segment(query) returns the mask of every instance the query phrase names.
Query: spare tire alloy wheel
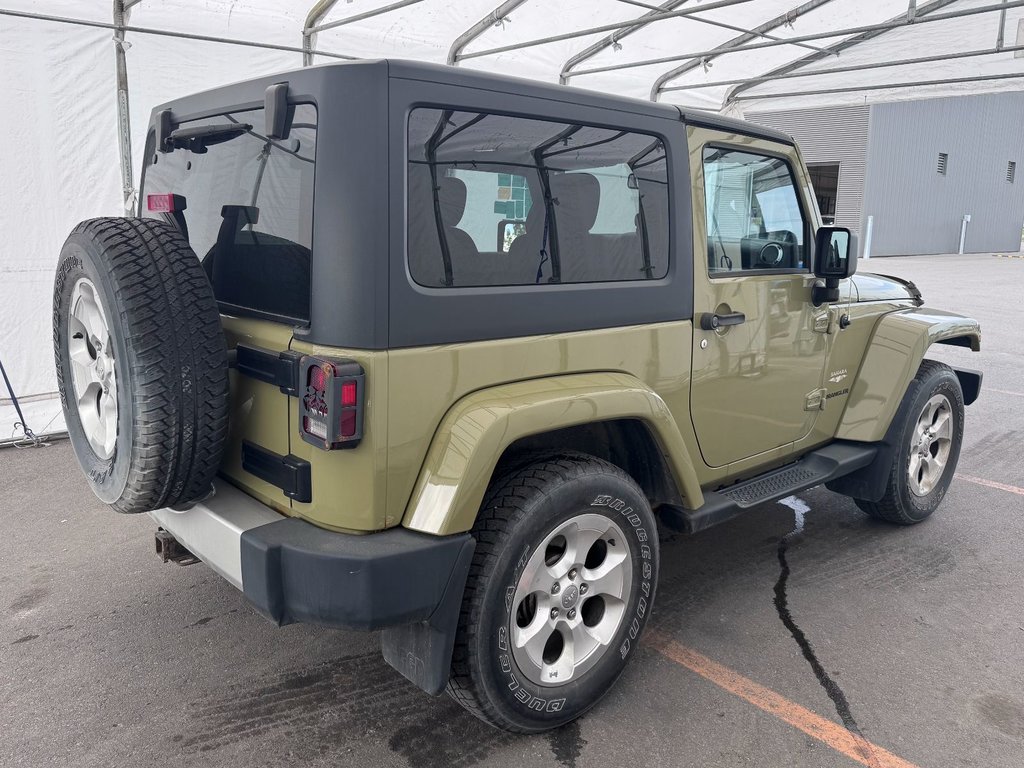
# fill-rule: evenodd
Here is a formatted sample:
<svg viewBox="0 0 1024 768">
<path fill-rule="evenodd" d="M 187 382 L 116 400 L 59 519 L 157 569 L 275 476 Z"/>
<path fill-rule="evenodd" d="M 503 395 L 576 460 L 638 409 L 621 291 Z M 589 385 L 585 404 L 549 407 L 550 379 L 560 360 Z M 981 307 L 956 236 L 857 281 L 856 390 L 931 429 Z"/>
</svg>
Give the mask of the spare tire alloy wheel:
<svg viewBox="0 0 1024 768">
<path fill-rule="evenodd" d="M 525 733 L 539 732 L 564 724 L 582 715 L 609 691 L 635 652 L 653 603 L 658 564 L 656 523 L 648 501 L 633 479 L 618 467 L 589 455 L 570 453 L 529 463 L 498 478 L 488 492 L 473 530 L 477 543 L 466 589 L 453 658 L 448 694 L 473 714 L 498 728 Z"/>
<path fill-rule="evenodd" d="M 106 311 L 94 285 L 87 277 L 77 279 L 71 293 L 68 342 L 74 397 L 80 421 L 89 445 L 100 459 L 109 459 L 113 455 L 117 431 L 117 417 L 118 413 L 115 362 Z"/>
<path fill-rule="evenodd" d="M 226 344 L 216 300 L 200 262 L 176 226 L 155 219 L 101 218 L 84 221 L 72 231 L 62 249 L 54 285 L 53 323 L 56 375 L 70 441 L 95 495 L 119 512 L 134 513 L 184 505 L 209 494 L 227 438 L 228 382 Z"/>
</svg>

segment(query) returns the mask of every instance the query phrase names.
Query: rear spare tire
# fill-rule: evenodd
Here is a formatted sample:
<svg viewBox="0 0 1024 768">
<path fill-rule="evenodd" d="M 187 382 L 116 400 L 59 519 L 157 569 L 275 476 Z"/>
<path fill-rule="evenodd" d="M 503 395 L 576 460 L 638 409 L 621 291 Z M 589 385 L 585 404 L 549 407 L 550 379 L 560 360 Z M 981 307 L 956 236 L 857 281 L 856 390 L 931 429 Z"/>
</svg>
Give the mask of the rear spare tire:
<svg viewBox="0 0 1024 768">
<path fill-rule="evenodd" d="M 62 249 L 55 279 L 53 310 L 54 345 L 57 381 L 70 441 L 96 496 L 119 512 L 135 513 L 188 503 L 207 494 L 219 464 L 227 435 L 228 379 L 226 345 L 217 306 L 206 274 L 188 243 L 173 225 L 153 219 L 99 218 L 82 222 L 71 232 Z"/>
</svg>

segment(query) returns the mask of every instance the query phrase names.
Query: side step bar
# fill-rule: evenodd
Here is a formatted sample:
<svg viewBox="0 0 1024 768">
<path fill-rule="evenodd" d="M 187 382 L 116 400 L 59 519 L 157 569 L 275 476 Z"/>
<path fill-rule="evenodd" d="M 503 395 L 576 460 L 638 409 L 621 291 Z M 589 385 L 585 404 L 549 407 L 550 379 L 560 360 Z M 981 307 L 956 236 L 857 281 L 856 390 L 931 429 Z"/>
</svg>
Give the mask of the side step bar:
<svg viewBox="0 0 1024 768">
<path fill-rule="evenodd" d="M 660 507 L 659 512 L 664 522 L 671 528 L 687 533 L 696 533 L 732 518 L 759 504 L 778 500 L 793 494 L 849 474 L 870 464 L 879 450 L 875 445 L 847 442 L 836 442 L 809 453 L 793 463 L 723 489 L 704 492 L 705 503 L 698 509 L 683 509 L 673 506 Z"/>
</svg>

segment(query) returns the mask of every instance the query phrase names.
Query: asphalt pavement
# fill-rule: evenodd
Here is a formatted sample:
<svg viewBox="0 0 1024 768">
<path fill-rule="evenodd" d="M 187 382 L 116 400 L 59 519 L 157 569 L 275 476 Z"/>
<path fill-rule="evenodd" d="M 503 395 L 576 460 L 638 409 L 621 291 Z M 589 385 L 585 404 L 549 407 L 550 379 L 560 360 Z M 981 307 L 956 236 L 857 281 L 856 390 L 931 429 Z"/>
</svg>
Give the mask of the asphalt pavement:
<svg viewBox="0 0 1024 768">
<path fill-rule="evenodd" d="M 1020 445 L 1024 432 L 1024 259 L 977 255 L 872 260 L 860 269 L 909 277 L 919 285 L 929 306 L 971 314 L 983 323 L 983 352 L 940 346 L 930 356 L 985 371 L 981 400 L 969 408 L 958 474 L 940 510 L 923 525 L 902 529 L 870 521 L 849 500 L 818 487 L 785 504 L 770 504 L 692 538 L 663 536 L 662 573 L 648 638 L 611 695 L 581 720 L 547 736 L 514 736 L 488 728 L 447 699 L 425 696 L 380 659 L 378 636 L 295 626 L 279 629 L 255 613 L 237 591 L 205 566 L 163 565 L 153 553 L 153 524 L 147 516 L 118 516 L 93 498 L 65 440 L 43 448 L 0 450 L 0 766 L 423 766 L 578 766 L 885 766 L 1017 768 L 1024 763 L 1024 467 Z"/>
</svg>

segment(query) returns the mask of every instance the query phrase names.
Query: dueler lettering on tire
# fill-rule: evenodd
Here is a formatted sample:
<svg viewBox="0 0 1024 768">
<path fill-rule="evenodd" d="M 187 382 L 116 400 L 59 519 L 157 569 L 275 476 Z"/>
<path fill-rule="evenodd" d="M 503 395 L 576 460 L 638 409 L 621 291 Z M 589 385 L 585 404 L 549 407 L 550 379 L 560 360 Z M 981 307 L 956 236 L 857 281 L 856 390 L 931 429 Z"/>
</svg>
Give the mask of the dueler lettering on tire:
<svg viewBox="0 0 1024 768">
<path fill-rule="evenodd" d="M 151 219 L 101 218 L 79 223 L 63 246 L 54 284 L 53 325 L 57 383 L 71 443 L 96 495 L 119 512 L 134 513 L 187 503 L 207 494 L 221 458 L 227 434 L 228 387 L 226 346 L 216 302 L 200 262 L 180 233 L 171 225 Z"/>
<path fill-rule="evenodd" d="M 651 610 L 658 567 L 656 526 L 648 501 L 632 479 L 616 466 L 583 454 L 565 454 L 526 465 L 497 480 L 489 491 L 474 529 L 477 547 L 467 586 L 453 660 L 449 694 L 472 713 L 497 727 L 523 732 L 539 732 L 569 722 L 594 705 L 614 684 L 635 647 Z"/>
</svg>

